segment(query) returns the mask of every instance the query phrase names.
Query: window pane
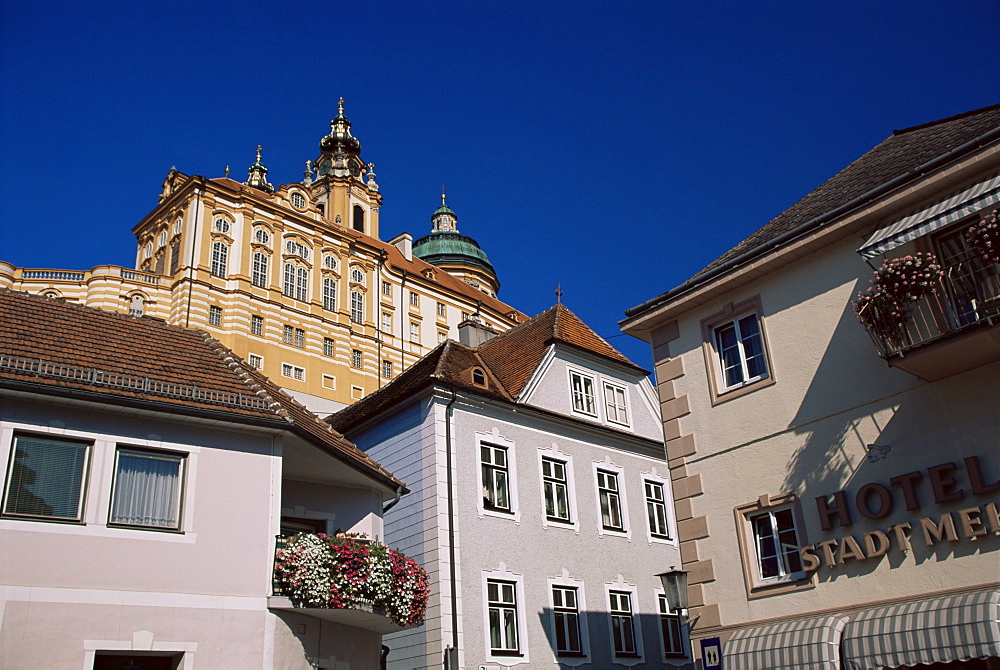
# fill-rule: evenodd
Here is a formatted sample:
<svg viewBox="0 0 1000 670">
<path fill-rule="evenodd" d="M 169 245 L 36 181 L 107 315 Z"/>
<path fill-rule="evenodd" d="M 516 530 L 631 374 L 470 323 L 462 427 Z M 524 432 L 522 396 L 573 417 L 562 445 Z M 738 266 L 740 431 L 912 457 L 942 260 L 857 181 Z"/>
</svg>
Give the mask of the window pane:
<svg viewBox="0 0 1000 670">
<path fill-rule="evenodd" d="M 110 522 L 162 528 L 178 528 L 179 522 L 181 457 L 177 456 L 125 450 L 119 450 Z"/>
<path fill-rule="evenodd" d="M 17 436 L 14 441 L 14 456 L 9 478 L 4 512 L 10 514 L 20 514 L 52 518 L 75 520 L 80 519 L 83 481 L 89 445 L 70 441 L 30 436 Z"/>
</svg>

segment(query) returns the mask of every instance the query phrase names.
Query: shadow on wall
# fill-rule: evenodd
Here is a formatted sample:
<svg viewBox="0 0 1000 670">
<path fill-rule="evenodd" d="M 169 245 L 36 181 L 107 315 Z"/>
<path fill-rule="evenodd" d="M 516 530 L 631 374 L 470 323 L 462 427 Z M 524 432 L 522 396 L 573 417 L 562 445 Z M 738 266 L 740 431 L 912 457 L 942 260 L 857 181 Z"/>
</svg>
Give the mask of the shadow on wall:
<svg viewBox="0 0 1000 670">
<path fill-rule="evenodd" d="M 579 620 L 580 639 L 578 644 L 572 643 L 572 624 L 562 618 L 562 633 L 557 634 L 556 613 L 552 608 L 544 608 L 537 614 L 548 641 L 551 660 L 532 650 L 533 662 L 541 664 L 557 663 L 559 668 L 592 668 L 623 667 L 635 670 L 674 668 L 681 670 L 693 670 L 695 666 L 691 659 L 690 640 L 686 638 L 687 628 L 682 629 L 686 633 L 679 638 L 683 646 L 683 653 L 669 656 L 665 654 L 663 639 L 662 618 L 659 614 L 638 613 L 631 616 L 635 639 L 635 648 L 642 656 L 613 653 L 613 636 L 611 616 L 607 611 L 579 611 Z M 559 648 L 576 647 L 581 648 L 581 652 L 559 652 Z M 678 640 L 675 627 L 672 634 L 669 630 L 665 633 Z"/>
</svg>

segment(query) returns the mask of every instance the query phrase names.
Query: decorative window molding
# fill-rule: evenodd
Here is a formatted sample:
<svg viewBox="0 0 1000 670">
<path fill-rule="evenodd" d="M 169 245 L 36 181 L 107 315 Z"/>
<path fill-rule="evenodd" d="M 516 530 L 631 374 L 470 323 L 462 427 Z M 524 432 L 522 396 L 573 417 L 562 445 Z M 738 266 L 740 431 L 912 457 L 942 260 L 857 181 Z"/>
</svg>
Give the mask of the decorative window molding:
<svg viewBox="0 0 1000 670">
<path fill-rule="evenodd" d="M 573 667 L 589 663 L 591 651 L 589 641 L 588 609 L 586 605 L 584 581 L 572 579 L 564 567 L 560 577 L 546 579 L 551 616 L 544 623 L 549 629 L 549 637 L 554 654 L 554 661 L 564 666 Z"/>
<path fill-rule="evenodd" d="M 353 267 L 351 270 L 351 282 L 356 283 L 361 285 L 365 285 L 365 279 L 366 279 L 364 271 L 357 267 Z"/>
<path fill-rule="evenodd" d="M 337 270 L 337 257 L 331 254 L 326 254 L 323 259 L 323 265 L 325 269 L 335 271 Z"/>
<path fill-rule="evenodd" d="M 308 269 L 304 267 L 299 267 L 292 263 L 285 262 L 284 271 L 283 294 L 288 297 L 304 302 L 308 300 Z"/>
<path fill-rule="evenodd" d="M 591 374 L 570 368 L 568 368 L 569 384 L 572 412 L 593 418 L 597 418 L 596 391 L 595 377 Z"/>
<path fill-rule="evenodd" d="M 254 238 L 257 243 L 264 245 L 269 245 L 271 240 L 269 231 L 262 228 L 257 228 L 254 232 Z"/>
<path fill-rule="evenodd" d="M 643 640 L 641 626 L 637 626 L 636 612 L 642 612 L 636 597 L 636 587 L 624 581 L 620 574 L 615 582 L 605 584 L 605 592 L 609 615 L 608 620 L 610 638 L 612 642 L 612 651 L 615 663 L 628 666 L 638 665 L 644 663 Z"/>
<path fill-rule="evenodd" d="M 540 494 L 542 503 L 541 520 L 543 527 L 565 528 L 580 532 L 580 523 L 575 493 L 573 459 L 570 455 L 559 450 L 557 444 L 553 443 L 550 448 L 538 449 L 538 463 L 541 487 Z M 560 509 L 562 504 L 565 509 Z"/>
<path fill-rule="evenodd" d="M 129 303 L 128 314 L 135 317 L 143 316 L 145 304 L 145 296 L 140 293 L 133 293 L 129 298 Z"/>
<path fill-rule="evenodd" d="M 254 251 L 252 257 L 252 269 L 251 280 L 253 285 L 263 288 L 267 288 L 268 282 L 268 274 L 269 256 L 266 252 Z"/>
<path fill-rule="evenodd" d="M 656 599 L 659 617 L 659 627 L 661 646 L 665 659 L 673 659 L 686 658 L 688 654 L 688 645 L 685 640 L 681 616 L 670 611 L 667 598 L 662 588 L 656 588 L 653 593 Z"/>
<path fill-rule="evenodd" d="M 513 520 L 517 523 L 521 522 L 516 482 L 517 476 L 514 443 L 502 437 L 495 427 L 491 433 L 476 433 L 480 468 L 480 484 L 483 495 L 477 497 L 478 513 L 479 517 L 490 516 Z"/>
<path fill-rule="evenodd" d="M 232 224 L 229 220 L 224 217 L 216 217 L 213 224 L 213 229 L 218 232 L 223 234 L 227 234 L 230 232 Z"/>
<path fill-rule="evenodd" d="M 597 513 L 598 534 L 631 538 L 631 529 L 628 517 L 628 509 L 625 492 L 625 477 L 623 468 L 613 465 L 608 457 L 603 462 L 594 462 L 593 467 L 598 506 Z"/>
<path fill-rule="evenodd" d="M 713 404 L 726 401 L 775 383 L 773 369 L 767 344 L 766 330 L 759 295 L 737 304 L 729 303 L 722 310 L 701 321 L 703 347 Z"/>
<path fill-rule="evenodd" d="M 482 573 L 484 636 L 487 661 L 505 665 L 530 663 L 526 625 L 526 613 L 523 580 L 523 576 L 508 571 L 505 563 L 500 563 L 498 569 Z"/>
<path fill-rule="evenodd" d="M 306 200 L 304 196 L 301 192 L 295 191 L 291 194 L 290 201 L 291 199 L 291 205 L 296 209 L 301 210 L 306 207 Z"/>
<path fill-rule="evenodd" d="M 4 492 L 3 515 L 30 519 L 82 523 L 90 459 L 93 442 L 46 435 L 15 433 L 11 442 L 9 467 Z"/>
<path fill-rule="evenodd" d="M 116 525 L 138 528 L 166 530 L 181 530 L 182 506 L 186 455 L 120 446 L 116 449 L 114 482 L 112 486 L 111 507 L 108 519 L 109 526 Z"/>
<path fill-rule="evenodd" d="M 748 597 L 753 598 L 814 587 L 814 581 L 811 575 L 804 570 L 799 548 L 806 545 L 805 528 L 798 499 L 795 493 L 787 493 L 773 498 L 765 494 L 755 501 L 736 507 L 734 511 Z"/>
</svg>

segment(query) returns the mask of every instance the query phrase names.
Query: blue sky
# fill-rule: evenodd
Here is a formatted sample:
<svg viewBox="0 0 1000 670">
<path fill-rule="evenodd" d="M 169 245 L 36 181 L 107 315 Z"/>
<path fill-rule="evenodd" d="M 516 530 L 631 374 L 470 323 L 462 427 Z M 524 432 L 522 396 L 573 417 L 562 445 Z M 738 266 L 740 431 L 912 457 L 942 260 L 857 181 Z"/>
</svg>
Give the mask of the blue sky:
<svg viewBox="0 0 1000 670">
<path fill-rule="evenodd" d="M 313 159 L 341 95 L 365 160 L 374 162 L 383 196 L 382 239 L 404 231 L 423 235 L 444 183 L 461 231 L 477 239 L 501 275 L 501 299 L 532 315 L 552 305 L 559 284 L 568 307 L 640 365 L 650 366 L 648 346 L 617 332 L 624 310 L 674 287 L 896 130 L 1000 102 L 1000 2 L 484 2 L 212 3 L 32 2 L 9 0 L 0 5 L 0 258 L 19 266 L 76 269 L 135 262 L 131 227 L 156 204 L 160 185 L 171 165 L 188 174 L 221 177 L 226 166 L 242 181 L 260 143 L 272 183 L 300 181 L 305 159 Z"/>
</svg>

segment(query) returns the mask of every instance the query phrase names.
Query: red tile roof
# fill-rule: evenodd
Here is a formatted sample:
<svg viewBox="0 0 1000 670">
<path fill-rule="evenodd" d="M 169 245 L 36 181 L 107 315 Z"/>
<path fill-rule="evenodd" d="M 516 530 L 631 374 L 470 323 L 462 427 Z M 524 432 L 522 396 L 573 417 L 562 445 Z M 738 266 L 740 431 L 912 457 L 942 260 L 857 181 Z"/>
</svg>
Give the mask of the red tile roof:
<svg viewBox="0 0 1000 670">
<path fill-rule="evenodd" d="M 54 394 L 72 393 L 107 403 L 133 404 L 137 402 L 157 411 L 204 414 L 228 421 L 271 424 L 294 433 L 390 486 L 402 484 L 346 439 L 282 391 L 277 385 L 241 360 L 237 355 L 202 331 L 172 326 L 155 319 L 129 316 L 19 292 L 0 290 L 0 388 L 16 388 Z"/>
<path fill-rule="evenodd" d="M 586 352 L 645 376 L 647 372 L 633 363 L 590 329 L 566 305 L 559 304 L 474 348 L 449 340 L 425 356 L 383 388 L 327 418 L 337 431 L 345 432 L 400 404 L 435 383 L 503 401 L 515 402 L 526 381 L 541 363 L 549 346 L 558 343 Z M 478 367 L 485 373 L 485 386 L 473 384 L 471 370 Z"/>
</svg>

